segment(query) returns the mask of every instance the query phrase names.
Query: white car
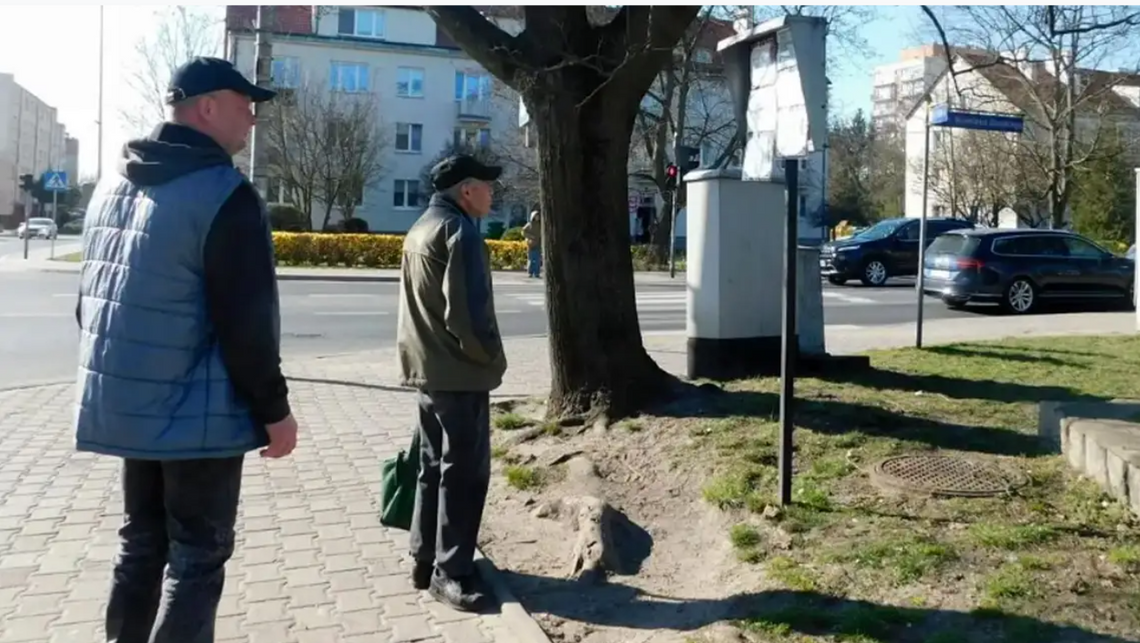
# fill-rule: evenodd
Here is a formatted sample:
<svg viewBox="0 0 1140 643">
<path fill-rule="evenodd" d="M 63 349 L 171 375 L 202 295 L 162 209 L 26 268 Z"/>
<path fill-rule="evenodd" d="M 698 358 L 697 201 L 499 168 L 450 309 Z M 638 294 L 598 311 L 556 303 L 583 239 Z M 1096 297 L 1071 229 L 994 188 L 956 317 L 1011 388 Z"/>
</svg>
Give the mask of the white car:
<svg viewBox="0 0 1140 643">
<path fill-rule="evenodd" d="M 58 228 L 52 219 L 40 217 L 33 217 L 26 223 L 21 223 L 17 229 L 17 235 L 21 240 L 28 234 L 35 238 L 55 239 L 58 235 Z"/>
</svg>

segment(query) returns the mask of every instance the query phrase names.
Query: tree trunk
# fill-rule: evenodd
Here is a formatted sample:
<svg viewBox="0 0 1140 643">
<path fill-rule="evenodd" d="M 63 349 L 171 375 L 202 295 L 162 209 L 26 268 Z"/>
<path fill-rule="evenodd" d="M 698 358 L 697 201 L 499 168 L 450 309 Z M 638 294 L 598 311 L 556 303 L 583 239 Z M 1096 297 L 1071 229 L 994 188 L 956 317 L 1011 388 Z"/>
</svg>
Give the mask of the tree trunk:
<svg viewBox="0 0 1140 643">
<path fill-rule="evenodd" d="M 578 107 L 598 87 L 566 73 L 550 73 L 542 80 L 560 87 L 558 92 L 538 86 L 527 93 L 528 110 L 538 132 L 543 236 L 552 377 L 549 413 L 553 416 L 585 414 L 613 419 L 628 416 L 668 394 L 674 379 L 659 368 L 644 349 L 635 302 L 627 202 L 627 163 L 635 113 L 622 114 L 620 106 L 638 103 L 621 94 L 629 90 L 612 84 L 602 88 L 599 95 Z"/>
</svg>

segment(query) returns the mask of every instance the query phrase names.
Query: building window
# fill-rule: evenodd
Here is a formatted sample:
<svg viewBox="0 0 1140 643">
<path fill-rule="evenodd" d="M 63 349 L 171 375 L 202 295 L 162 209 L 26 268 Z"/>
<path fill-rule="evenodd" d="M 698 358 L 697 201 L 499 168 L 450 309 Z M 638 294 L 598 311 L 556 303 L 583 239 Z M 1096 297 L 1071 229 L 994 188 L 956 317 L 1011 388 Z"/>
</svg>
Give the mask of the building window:
<svg viewBox="0 0 1140 643">
<path fill-rule="evenodd" d="M 422 124 L 401 123 L 397 123 L 396 128 L 396 143 L 395 147 L 396 151 L 405 152 L 413 152 L 417 153 L 422 152 L 422 132 L 423 128 Z"/>
<path fill-rule="evenodd" d="M 397 95 L 403 97 L 409 97 L 422 98 L 424 95 L 424 70 L 419 68 L 414 68 L 400 67 L 397 71 Z"/>
<path fill-rule="evenodd" d="M 300 83 L 300 69 L 299 60 L 295 57 L 273 57 L 271 67 L 271 79 L 274 86 L 280 88 L 297 88 Z"/>
<path fill-rule="evenodd" d="M 330 72 L 330 90 L 356 93 L 369 91 L 369 73 L 368 66 L 363 63 L 332 62 Z"/>
<path fill-rule="evenodd" d="M 418 180 L 412 180 L 398 179 L 394 181 L 394 194 L 393 205 L 397 208 L 408 209 L 420 207 L 420 189 Z"/>
<path fill-rule="evenodd" d="M 472 101 L 489 99 L 492 92 L 492 82 L 490 76 L 483 74 L 474 74 L 467 72 L 457 71 L 455 77 L 455 97 L 457 101 Z"/>
<path fill-rule="evenodd" d="M 343 7 L 339 9 L 338 24 L 338 33 L 342 35 L 373 38 L 384 38 L 385 17 L 383 11 L 372 9 Z"/>
<path fill-rule="evenodd" d="M 457 147 L 466 147 L 470 148 L 483 147 L 490 147 L 491 128 L 481 128 L 477 129 L 457 127 L 454 131 L 453 138 L 453 144 Z"/>
</svg>

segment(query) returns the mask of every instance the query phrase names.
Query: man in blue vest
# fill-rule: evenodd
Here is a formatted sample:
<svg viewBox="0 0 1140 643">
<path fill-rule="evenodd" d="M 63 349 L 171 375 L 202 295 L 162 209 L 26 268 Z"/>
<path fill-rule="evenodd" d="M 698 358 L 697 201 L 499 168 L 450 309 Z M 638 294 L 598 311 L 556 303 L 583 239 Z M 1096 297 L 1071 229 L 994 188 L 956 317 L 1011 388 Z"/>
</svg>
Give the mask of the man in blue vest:
<svg viewBox="0 0 1140 643">
<path fill-rule="evenodd" d="M 234 165 L 231 157 L 243 149 L 254 120 L 251 104 L 272 99 L 275 92 L 252 85 L 226 60 L 198 57 L 174 72 L 167 97 L 171 117 L 148 137 L 126 143 L 117 173 L 101 180 L 86 211 L 78 318 L 81 330 L 76 427 L 78 450 L 122 458 L 123 521 L 106 618 L 107 640 L 122 643 L 211 643 L 226 561 L 232 556 L 244 454 L 260 448 L 262 457 L 279 458 L 291 454 L 298 437 L 280 364 L 279 306 L 271 235 L 264 202 Z"/>
</svg>

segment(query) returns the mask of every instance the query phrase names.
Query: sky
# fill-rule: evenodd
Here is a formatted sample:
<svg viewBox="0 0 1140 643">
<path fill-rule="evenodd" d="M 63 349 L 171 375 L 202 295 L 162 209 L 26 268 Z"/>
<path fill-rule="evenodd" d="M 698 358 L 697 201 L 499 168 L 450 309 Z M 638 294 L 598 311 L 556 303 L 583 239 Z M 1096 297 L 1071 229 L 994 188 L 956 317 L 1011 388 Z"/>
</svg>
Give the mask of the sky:
<svg viewBox="0 0 1140 643">
<path fill-rule="evenodd" d="M 80 140 L 80 177 L 94 177 L 97 168 L 99 53 L 99 5 L 75 6 L 45 5 L 33 6 L 0 6 L 0 72 L 14 74 L 18 83 L 56 109 L 70 135 Z M 123 142 L 139 134 L 128 127 L 119 114 L 137 103 L 138 97 L 127 81 L 128 75 L 138 68 L 137 43 L 155 30 L 161 19 L 161 4 L 131 6 L 104 5 L 104 168 L 113 167 Z M 849 116 L 857 109 L 870 110 L 872 67 L 897 60 L 900 49 L 917 43 L 921 17 L 916 7 L 884 7 L 880 7 L 879 18 L 864 28 L 864 37 L 873 45 L 868 58 L 848 60 L 828 73 L 833 83 L 832 112 Z M 199 6 L 216 17 L 220 31 L 225 6 Z M 34 25 L 46 25 L 48 29 L 35 29 Z"/>
</svg>

